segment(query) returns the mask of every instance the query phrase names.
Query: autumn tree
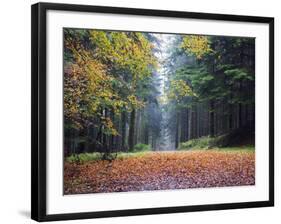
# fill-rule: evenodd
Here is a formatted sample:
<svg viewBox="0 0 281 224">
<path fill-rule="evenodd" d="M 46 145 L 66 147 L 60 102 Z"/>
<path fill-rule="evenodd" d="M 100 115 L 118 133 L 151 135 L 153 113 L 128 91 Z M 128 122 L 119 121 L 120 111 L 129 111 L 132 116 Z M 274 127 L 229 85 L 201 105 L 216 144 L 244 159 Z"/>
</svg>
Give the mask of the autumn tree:
<svg viewBox="0 0 281 224">
<path fill-rule="evenodd" d="M 82 132 L 85 136 L 85 130 L 91 127 L 98 130 L 94 142 L 95 147 L 100 147 L 104 152 L 109 152 L 115 137 L 120 139 L 120 131 L 125 132 L 123 123 L 121 128 L 116 127 L 121 122 L 126 123 L 128 119 L 125 120 L 126 115 L 130 112 L 129 121 L 129 134 L 128 138 L 129 148 L 133 149 L 135 143 L 134 138 L 136 114 L 137 110 L 145 106 L 145 99 L 138 92 L 138 88 L 151 77 L 152 70 L 156 65 L 156 60 L 152 52 L 153 46 L 142 33 L 123 32 L 111 32 L 88 30 L 65 29 L 65 52 L 64 81 L 65 85 L 64 92 L 65 119 L 71 128 Z M 122 133 L 122 146 L 125 147 L 125 141 L 126 133 Z"/>
</svg>

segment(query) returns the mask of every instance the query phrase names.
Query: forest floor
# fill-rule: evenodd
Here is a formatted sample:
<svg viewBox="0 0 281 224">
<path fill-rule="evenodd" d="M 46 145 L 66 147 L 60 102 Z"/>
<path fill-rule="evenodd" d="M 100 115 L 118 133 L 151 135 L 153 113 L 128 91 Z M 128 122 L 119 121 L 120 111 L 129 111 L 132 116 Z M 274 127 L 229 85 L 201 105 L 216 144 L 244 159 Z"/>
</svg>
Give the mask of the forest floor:
<svg viewBox="0 0 281 224">
<path fill-rule="evenodd" d="M 155 190 L 180 189 L 195 188 L 233 186 L 251 185 L 255 185 L 255 154 L 254 150 L 193 150 L 189 151 L 145 152 L 140 155 L 117 158 L 112 161 L 100 160 L 88 161 L 81 163 L 65 162 L 64 169 L 64 194 L 70 194 L 87 193 L 110 192 L 144 191 Z"/>
</svg>

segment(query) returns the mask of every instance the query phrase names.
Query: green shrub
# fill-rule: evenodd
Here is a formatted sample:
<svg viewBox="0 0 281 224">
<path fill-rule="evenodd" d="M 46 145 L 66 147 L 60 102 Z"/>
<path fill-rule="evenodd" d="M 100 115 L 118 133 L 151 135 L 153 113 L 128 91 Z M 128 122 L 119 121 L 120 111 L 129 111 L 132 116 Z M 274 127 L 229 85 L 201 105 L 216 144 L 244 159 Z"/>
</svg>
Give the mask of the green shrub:
<svg viewBox="0 0 281 224">
<path fill-rule="evenodd" d="M 134 147 L 134 151 L 138 152 L 141 151 L 150 151 L 151 150 L 151 146 L 146 144 L 139 143 L 138 145 L 137 143 Z"/>
<path fill-rule="evenodd" d="M 111 161 L 117 159 L 124 159 L 130 157 L 139 157 L 143 156 L 150 150 L 150 146 L 148 145 L 142 144 L 142 146 L 138 146 L 137 149 L 140 151 L 128 152 L 108 153 L 108 154 L 96 152 L 90 153 L 73 154 L 65 158 L 65 161 L 71 163 L 82 164 L 86 162 L 91 161 L 106 160 Z"/>
<path fill-rule="evenodd" d="M 75 163 L 81 163 L 89 161 L 101 160 L 102 158 L 102 154 L 97 152 L 92 152 L 94 153 L 88 153 L 74 154 L 66 158 L 67 163 L 68 162 Z"/>
<path fill-rule="evenodd" d="M 180 143 L 179 148 L 180 150 L 191 149 L 197 149 L 195 148 L 202 149 L 207 149 L 216 145 L 216 138 L 212 138 L 208 136 L 207 136 L 196 139 L 193 139 L 186 142 Z"/>
</svg>

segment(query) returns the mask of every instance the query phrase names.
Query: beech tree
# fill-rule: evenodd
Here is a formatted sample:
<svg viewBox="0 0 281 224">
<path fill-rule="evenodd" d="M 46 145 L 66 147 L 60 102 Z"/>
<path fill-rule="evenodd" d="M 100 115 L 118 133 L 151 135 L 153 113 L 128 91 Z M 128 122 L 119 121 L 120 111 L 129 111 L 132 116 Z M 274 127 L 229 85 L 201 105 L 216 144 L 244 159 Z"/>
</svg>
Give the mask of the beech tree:
<svg viewBox="0 0 281 224">
<path fill-rule="evenodd" d="M 66 135 L 71 134 L 68 132 L 74 132 L 78 137 L 79 141 L 92 142 L 95 148 L 99 148 L 106 152 L 111 152 L 113 146 L 118 145 L 121 137 L 121 146 L 125 148 L 127 142 L 131 151 L 135 145 L 136 115 L 137 111 L 145 107 L 147 100 L 140 91 L 148 81 L 152 79 L 152 71 L 157 66 L 157 62 L 152 52 L 154 47 L 143 34 L 132 32 L 110 32 L 89 30 L 65 29 L 65 40 L 64 44 L 65 48 L 64 83 L 64 100 L 66 128 Z M 76 137 L 73 136 L 66 139 L 66 144 L 72 149 L 79 148 L 79 144 L 85 149 L 85 144 L 75 141 Z M 126 126 L 127 122 L 129 126 L 128 140 L 125 141 L 126 135 Z M 82 134 L 88 136 L 91 140 L 85 140 Z M 71 139 L 74 140 L 70 145 L 67 141 Z M 85 130 L 88 133 L 94 134 L 85 134 Z"/>
</svg>

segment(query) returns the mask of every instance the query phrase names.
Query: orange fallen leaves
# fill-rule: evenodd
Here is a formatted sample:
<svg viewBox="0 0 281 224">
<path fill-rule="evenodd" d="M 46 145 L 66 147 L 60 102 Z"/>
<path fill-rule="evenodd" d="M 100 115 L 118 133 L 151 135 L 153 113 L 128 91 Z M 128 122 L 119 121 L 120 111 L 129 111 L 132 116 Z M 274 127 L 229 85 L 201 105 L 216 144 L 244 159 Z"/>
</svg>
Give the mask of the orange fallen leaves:
<svg viewBox="0 0 281 224">
<path fill-rule="evenodd" d="M 113 161 L 93 161 L 78 165 L 73 163 L 65 163 L 64 172 L 64 194 L 70 194 L 87 193 L 110 192 L 144 191 L 151 190 L 181 189 L 192 188 L 217 187 L 251 185 L 255 184 L 255 152 L 223 152 L 210 150 L 212 151 L 167 152 L 150 152 L 140 157 L 130 157 L 122 159 L 117 159 Z"/>
</svg>

